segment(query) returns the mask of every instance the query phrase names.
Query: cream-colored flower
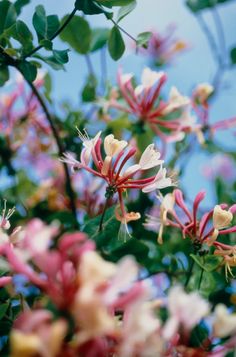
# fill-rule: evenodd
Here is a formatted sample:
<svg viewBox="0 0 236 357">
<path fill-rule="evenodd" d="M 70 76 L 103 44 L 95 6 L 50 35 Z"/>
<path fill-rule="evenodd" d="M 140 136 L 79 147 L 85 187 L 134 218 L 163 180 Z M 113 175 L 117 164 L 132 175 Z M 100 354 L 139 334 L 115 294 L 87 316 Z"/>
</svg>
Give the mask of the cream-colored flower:
<svg viewBox="0 0 236 357">
<path fill-rule="evenodd" d="M 215 309 L 214 313 L 213 332 L 214 336 L 219 338 L 223 338 L 231 335 L 236 333 L 236 313 L 230 313 L 225 305 L 221 304 L 218 304 Z"/>
<path fill-rule="evenodd" d="M 185 293 L 182 287 L 177 286 L 170 289 L 168 297 L 168 310 L 170 314 L 169 318 L 165 324 L 163 331 L 163 337 L 168 341 L 178 332 L 180 324 L 185 331 L 189 331 L 200 322 L 201 319 L 209 313 L 209 305 L 207 301 L 203 300 L 201 296 L 197 292 L 193 292 L 189 294 Z"/>
<path fill-rule="evenodd" d="M 106 155 L 112 157 L 120 153 L 127 145 L 128 144 L 127 141 L 121 140 L 122 141 L 115 139 L 113 134 L 109 134 L 111 135 L 106 136 L 104 140 L 104 148 Z"/>
<path fill-rule="evenodd" d="M 195 98 L 201 103 L 204 103 L 209 97 L 213 92 L 214 91 L 214 87 L 211 84 L 207 83 L 202 83 L 198 85 L 197 86 L 193 93 Z"/>
<path fill-rule="evenodd" d="M 142 155 L 140 159 L 139 164 L 140 165 L 142 170 L 146 170 L 157 166 L 162 164 L 165 161 L 161 160 L 160 159 L 160 153 L 155 149 L 155 145 L 154 144 L 150 144 L 145 150 Z"/>
<path fill-rule="evenodd" d="M 165 115 L 166 115 L 177 109 L 180 109 L 185 107 L 190 104 L 190 99 L 187 97 L 180 94 L 176 87 L 172 87 L 170 91 L 169 102 L 169 104 L 165 108 L 162 113 Z"/>
<path fill-rule="evenodd" d="M 84 148 L 81 153 L 81 162 L 86 165 L 88 165 L 90 160 L 92 151 L 100 137 L 101 133 L 101 131 L 98 132 L 95 137 L 91 139 L 85 129 L 83 134 L 77 127 L 77 129 L 79 137 L 83 143 Z"/>
<path fill-rule="evenodd" d="M 163 77 L 164 73 L 165 72 L 159 71 L 161 72 L 153 71 L 147 67 L 145 67 L 142 73 L 141 80 L 141 84 L 136 87 L 135 90 L 135 94 L 136 96 L 140 95 L 143 91 L 151 88 L 152 87 Z"/>
<path fill-rule="evenodd" d="M 154 191 L 158 189 L 162 189 L 168 187 L 172 185 L 172 181 L 170 177 L 166 177 L 166 173 L 167 173 L 166 169 L 161 167 L 158 172 L 156 176 L 153 181 L 142 189 L 142 192 L 147 193 Z"/>
<path fill-rule="evenodd" d="M 218 230 L 221 229 L 225 228 L 229 226 L 233 218 L 233 216 L 232 212 L 223 209 L 218 205 L 217 204 L 214 208 L 213 217 L 213 224 L 214 228 Z"/>
</svg>

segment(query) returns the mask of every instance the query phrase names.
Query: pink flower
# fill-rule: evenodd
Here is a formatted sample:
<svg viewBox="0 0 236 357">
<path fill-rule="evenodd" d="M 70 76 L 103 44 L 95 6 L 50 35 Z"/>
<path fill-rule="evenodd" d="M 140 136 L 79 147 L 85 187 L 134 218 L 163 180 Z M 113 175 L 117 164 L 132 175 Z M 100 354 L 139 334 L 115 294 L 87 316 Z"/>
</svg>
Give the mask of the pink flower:
<svg viewBox="0 0 236 357">
<path fill-rule="evenodd" d="M 160 166 L 163 162 L 160 158 L 160 153 L 155 149 L 154 144 L 150 144 L 143 153 L 138 163 L 127 167 L 128 162 L 136 153 L 136 148 L 132 147 L 129 147 L 127 142 L 123 140 L 116 140 L 112 134 L 105 137 L 104 142 L 104 146 L 105 158 L 102 157 L 101 148 L 102 141 L 99 132 L 93 139 L 89 139 L 87 135 L 82 137 L 84 149 L 83 147 L 80 157 L 80 161 L 77 161 L 72 154 L 66 153 L 61 160 L 70 165 L 73 171 L 76 169 L 84 169 L 95 176 L 103 180 L 106 184 L 106 198 L 110 199 L 117 193 L 119 198 L 119 202 L 121 211 L 121 221 L 126 222 L 128 219 L 123 200 L 123 193 L 128 189 L 140 189 L 144 192 L 149 192 L 169 186 L 172 184 L 170 178 L 166 178 L 166 170 L 161 167 L 157 175 L 142 179 L 135 179 L 134 175 L 139 174 L 146 170 Z M 89 165 L 92 160 L 95 168 L 91 168 Z M 137 216 L 131 215 L 137 220 Z"/>
</svg>

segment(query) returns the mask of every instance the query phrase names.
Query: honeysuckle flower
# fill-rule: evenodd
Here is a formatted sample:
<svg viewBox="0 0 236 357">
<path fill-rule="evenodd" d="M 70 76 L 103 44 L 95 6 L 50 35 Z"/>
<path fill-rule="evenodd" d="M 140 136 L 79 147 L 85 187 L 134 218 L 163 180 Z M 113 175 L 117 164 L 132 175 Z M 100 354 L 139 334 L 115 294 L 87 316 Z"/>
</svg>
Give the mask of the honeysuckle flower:
<svg viewBox="0 0 236 357">
<path fill-rule="evenodd" d="M 210 180 L 213 180 L 217 178 L 217 177 L 221 177 L 228 182 L 232 182 L 236 176 L 236 170 L 235 165 L 233 160 L 230 156 L 223 153 L 218 153 L 212 157 L 202 168 L 202 172 L 205 177 Z"/>
<path fill-rule="evenodd" d="M 177 88 L 176 87 L 172 87 L 170 91 L 169 98 L 169 102 L 165 108 L 163 109 L 162 114 L 166 115 L 174 111 L 185 107 L 190 104 L 190 100 L 188 97 L 181 95 Z"/>
<path fill-rule="evenodd" d="M 230 313 L 226 306 L 223 304 L 218 304 L 215 308 L 214 312 L 213 331 L 214 336 L 219 338 L 223 338 L 227 337 L 236 333 L 236 314 L 234 313 Z"/>
<path fill-rule="evenodd" d="M 199 220 L 198 216 L 199 206 L 205 195 L 204 190 L 198 193 L 194 201 L 192 210 L 190 211 L 184 200 L 183 194 L 180 189 L 175 189 L 172 194 L 161 200 L 161 206 L 157 220 L 159 224 L 157 226 L 159 231 L 158 242 L 162 243 L 162 237 L 164 226 L 170 226 L 178 228 L 182 231 L 182 237 L 184 238 L 189 237 L 192 241 L 194 245 L 196 244 L 197 249 L 201 249 L 202 244 L 206 243 L 211 246 L 218 248 L 225 246 L 216 240 L 221 235 L 236 232 L 236 226 L 230 226 L 233 216 L 236 211 L 236 204 L 229 207 L 225 204 L 218 205 L 210 211 L 205 213 Z M 151 216 L 151 222 L 149 217 L 146 223 L 147 226 L 150 221 L 153 228 L 155 219 L 155 218 Z M 229 250 L 232 247 L 227 246 Z M 177 212 L 175 207 L 179 210 Z"/>
<path fill-rule="evenodd" d="M 200 85 L 199 83 L 193 91 L 193 100 L 197 103 L 195 104 L 207 105 L 207 101 L 214 91 L 214 87 L 211 84 L 207 83 L 201 83 Z"/>
<path fill-rule="evenodd" d="M 177 333 L 180 327 L 186 332 L 190 332 L 192 328 L 198 324 L 204 316 L 205 317 L 209 312 L 210 308 L 209 303 L 202 298 L 197 292 L 195 292 L 188 294 L 185 293 L 182 287 L 178 286 L 173 288 L 169 291 L 168 298 L 168 310 L 170 314 L 169 318 L 165 324 L 163 331 L 163 336 L 168 342 Z"/>
<path fill-rule="evenodd" d="M 155 31 L 151 31 L 152 33 L 150 40 L 149 40 L 147 49 L 141 48 L 140 53 L 144 55 L 150 59 L 153 65 L 158 66 L 162 66 L 171 63 L 174 57 L 178 54 L 184 51 L 188 47 L 187 43 L 182 40 L 179 40 L 174 37 L 175 26 L 171 25 L 173 26 L 169 26 L 164 34 Z"/>
<path fill-rule="evenodd" d="M 171 88 L 169 100 L 165 101 L 160 98 L 161 90 L 167 78 L 165 73 L 153 71 L 146 67 L 143 71 L 141 77 L 141 83 L 135 87 L 132 82 L 133 76 L 132 74 L 122 74 L 121 70 L 118 73 L 118 83 L 122 98 L 123 98 L 127 105 L 126 106 L 120 103 L 118 99 L 113 97 L 110 100 L 110 106 L 127 113 L 132 114 L 143 124 L 147 123 L 150 127 L 160 139 L 164 145 L 169 141 L 178 141 L 183 139 L 186 133 L 191 132 L 196 130 L 195 125 L 192 121 L 188 121 L 182 116 L 185 111 L 189 111 L 191 102 L 189 98 L 180 94 L 178 90 L 174 87 Z M 172 117 L 168 114 L 173 114 Z"/>
<path fill-rule="evenodd" d="M 124 204 L 123 197 L 123 193 L 128 189 L 140 189 L 144 192 L 150 192 L 155 190 L 164 188 L 171 185 L 172 183 L 171 179 L 166 177 L 166 169 L 161 167 L 156 175 L 142 179 L 135 179 L 134 175 L 142 173 L 142 171 L 159 166 L 163 164 L 163 160 L 160 160 L 160 153 L 156 151 L 153 144 L 152 144 L 147 147 L 142 155 L 138 164 L 127 166 L 128 160 L 134 157 L 137 149 L 129 146 L 127 142 L 123 140 L 116 140 L 113 135 L 108 135 L 104 140 L 104 150 L 106 155 L 104 159 L 102 158 L 101 147 L 102 142 L 99 132 L 94 139 L 89 141 L 89 153 L 88 158 L 93 160 L 94 168 L 88 166 L 88 160 L 84 160 L 84 152 L 87 148 L 82 150 L 79 162 L 70 153 L 66 153 L 61 160 L 69 164 L 74 172 L 75 168 L 84 169 L 94 175 L 94 176 L 102 179 L 106 185 L 106 199 L 112 198 L 117 193 L 118 195 L 121 214 L 119 220 L 125 224 L 132 218 L 138 219 L 138 215 L 127 215 Z"/>
<path fill-rule="evenodd" d="M 66 321 L 62 320 L 53 321 L 53 316 L 48 310 L 37 310 L 35 311 L 28 311 L 23 313 L 16 321 L 10 335 L 11 357 L 32 357 L 36 355 L 43 357 L 56 357 L 61 351 L 64 339 L 66 335 L 68 327 Z"/>
</svg>

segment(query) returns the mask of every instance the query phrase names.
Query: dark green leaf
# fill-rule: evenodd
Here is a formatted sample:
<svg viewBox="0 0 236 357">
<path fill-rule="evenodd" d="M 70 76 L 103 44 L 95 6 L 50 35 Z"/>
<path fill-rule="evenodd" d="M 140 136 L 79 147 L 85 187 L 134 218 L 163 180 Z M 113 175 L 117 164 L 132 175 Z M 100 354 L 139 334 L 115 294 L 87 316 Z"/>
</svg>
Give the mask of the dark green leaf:
<svg viewBox="0 0 236 357">
<path fill-rule="evenodd" d="M 4 65 L 0 65 L 0 87 L 4 85 L 5 83 L 5 82 L 9 80 L 9 72 L 8 67 Z"/>
<path fill-rule="evenodd" d="M 5 316 L 6 312 L 9 307 L 9 303 L 2 303 L 4 304 L 0 304 L 0 320 Z"/>
<path fill-rule="evenodd" d="M 204 257 L 202 257 L 192 254 L 190 254 L 190 255 L 199 266 L 203 269 L 208 272 L 212 272 L 212 271 L 216 270 L 222 261 L 222 257 L 217 256 L 213 255 L 208 255 Z"/>
<path fill-rule="evenodd" d="M 215 1 L 209 0 L 187 0 L 186 3 L 186 4 L 190 9 L 191 11 L 196 12 L 209 8 L 211 8 L 218 4 L 223 3 L 231 0 L 213 0 Z"/>
<path fill-rule="evenodd" d="M 18 16 L 21 12 L 23 7 L 31 2 L 29 1 L 31 0 L 16 0 L 14 4 L 16 12 L 17 12 L 17 14 Z"/>
<path fill-rule="evenodd" d="M 60 70 L 64 69 L 64 66 L 62 62 L 61 64 L 61 59 L 59 62 L 58 59 L 58 55 L 56 58 L 54 55 L 48 56 L 44 56 L 37 54 L 35 54 L 34 57 L 39 59 L 47 64 L 55 70 Z"/>
<path fill-rule="evenodd" d="M 236 47 L 235 47 L 233 48 L 232 48 L 230 52 L 231 62 L 234 64 L 236 64 Z"/>
<path fill-rule="evenodd" d="M 96 50 L 100 49 L 106 45 L 109 35 L 109 29 L 103 28 L 96 28 L 92 30 L 92 37 L 91 41 L 90 50 L 92 52 L 98 51 Z"/>
<path fill-rule="evenodd" d="M 111 8 L 113 6 L 126 6 L 133 2 L 133 0 L 97 0 L 97 4 L 98 3 L 104 6 Z"/>
<path fill-rule="evenodd" d="M 103 13 L 109 16 L 109 13 L 103 9 L 103 7 L 99 5 L 96 1 L 90 0 L 76 0 L 75 3 L 75 8 L 84 12 L 84 14 L 88 14 L 90 15 Z"/>
<path fill-rule="evenodd" d="M 63 41 L 68 43 L 72 48 L 81 54 L 85 54 L 89 52 L 91 40 L 92 33 L 89 25 L 87 21 L 81 17 L 79 16 L 74 16 L 73 18 L 64 30 L 60 35 L 60 37 Z M 68 16 L 67 14 L 63 19 L 62 21 L 64 22 Z"/>
<path fill-rule="evenodd" d="M 42 39 L 46 39 L 50 40 L 56 32 L 60 26 L 60 23 L 57 15 L 53 15 L 47 16 L 44 8 L 42 5 L 38 5 L 33 16 L 33 25 L 36 31 L 38 37 L 39 43 Z"/>
<path fill-rule="evenodd" d="M 33 38 L 32 34 L 27 26 L 23 21 L 19 20 L 16 22 L 16 26 L 17 36 L 19 40 L 22 44 L 33 40 Z"/>
<path fill-rule="evenodd" d="M 28 81 L 33 82 L 35 79 L 37 75 L 37 67 L 33 64 L 30 62 L 26 61 L 22 61 L 18 66 L 23 75 Z"/>
<path fill-rule="evenodd" d="M 84 87 L 82 91 L 82 98 L 83 102 L 90 102 L 95 100 L 96 98 L 96 92 L 97 82 L 95 77 L 93 76 L 89 76 L 85 86 Z"/>
<path fill-rule="evenodd" d="M 10 2 L 6 0 L 4 0 L 0 2 L 0 20 L 1 18 L 0 25 L 0 35 L 7 29 L 13 25 L 14 25 L 17 16 L 16 11 L 14 5 Z"/>
<path fill-rule="evenodd" d="M 134 0 L 127 5 L 120 8 L 118 14 L 117 18 L 117 22 L 121 21 L 124 17 L 126 17 L 129 13 L 133 11 L 137 4 L 136 0 Z"/>
<path fill-rule="evenodd" d="M 116 61 L 120 58 L 121 58 L 125 50 L 125 45 L 121 34 L 119 28 L 118 30 L 117 26 L 115 26 L 111 29 L 108 41 L 108 49 L 110 54 L 113 60 L 114 59 Z"/>
<path fill-rule="evenodd" d="M 140 33 L 137 37 L 137 45 L 140 47 L 148 48 L 146 47 L 148 47 L 148 43 L 152 35 L 152 33 L 150 32 L 142 32 L 144 33 Z"/>
<path fill-rule="evenodd" d="M 45 39 L 44 39 L 40 41 L 40 45 L 41 45 L 47 50 L 52 50 L 53 45 L 52 41 Z"/>
<path fill-rule="evenodd" d="M 68 56 L 68 50 L 53 50 L 53 55 L 58 64 L 63 64 L 67 63 L 69 59 Z"/>
</svg>

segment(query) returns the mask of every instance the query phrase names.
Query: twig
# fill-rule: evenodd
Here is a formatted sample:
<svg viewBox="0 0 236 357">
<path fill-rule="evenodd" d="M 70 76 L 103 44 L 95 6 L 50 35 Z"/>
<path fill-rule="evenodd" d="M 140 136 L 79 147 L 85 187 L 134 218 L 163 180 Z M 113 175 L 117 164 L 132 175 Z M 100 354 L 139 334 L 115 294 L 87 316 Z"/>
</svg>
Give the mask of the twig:
<svg viewBox="0 0 236 357">
<path fill-rule="evenodd" d="M 48 122 L 50 126 L 57 145 L 58 151 L 59 156 L 62 156 L 65 150 L 63 145 L 61 141 L 56 127 L 52 117 L 43 98 L 33 83 L 29 81 L 25 78 L 25 79 L 32 91 L 35 96 L 38 100 L 43 110 Z M 74 192 L 72 187 L 71 182 L 69 171 L 67 164 L 64 161 L 63 164 L 66 181 L 66 190 L 68 195 L 70 199 L 71 209 L 75 219 L 75 221 L 78 225 L 77 219 L 76 208 L 74 197 Z"/>
<path fill-rule="evenodd" d="M 110 19 L 113 24 L 121 31 L 127 36 L 131 39 L 137 44 L 137 40 L 124 29 L 113 19 L 112 18 Z"/>
<path fill-rule="evenodd" d="M 103 223 L 105 216 L 106 211 L 108 207 L 109 197 L 107 197 L 104 205 L 100 221 L 99 228 L 99 233 L 102 232 L 103 228 Z"/>
<path fill-rule="evenodd" d="M 77 10 L 75 7 L 73 10 L 66 20 L 53 35 L 49 39 L 49 41 L 51 41 L 59 35 L 64 29 L 72 19 L 75 14 Z M 26 58 L 31 56 L 43 47 L 42 45 L 39 45 L 36 47 L 31 51 L 25 55 L 24 54 L 23 59 L 27 59 Z"/>
</svg>

